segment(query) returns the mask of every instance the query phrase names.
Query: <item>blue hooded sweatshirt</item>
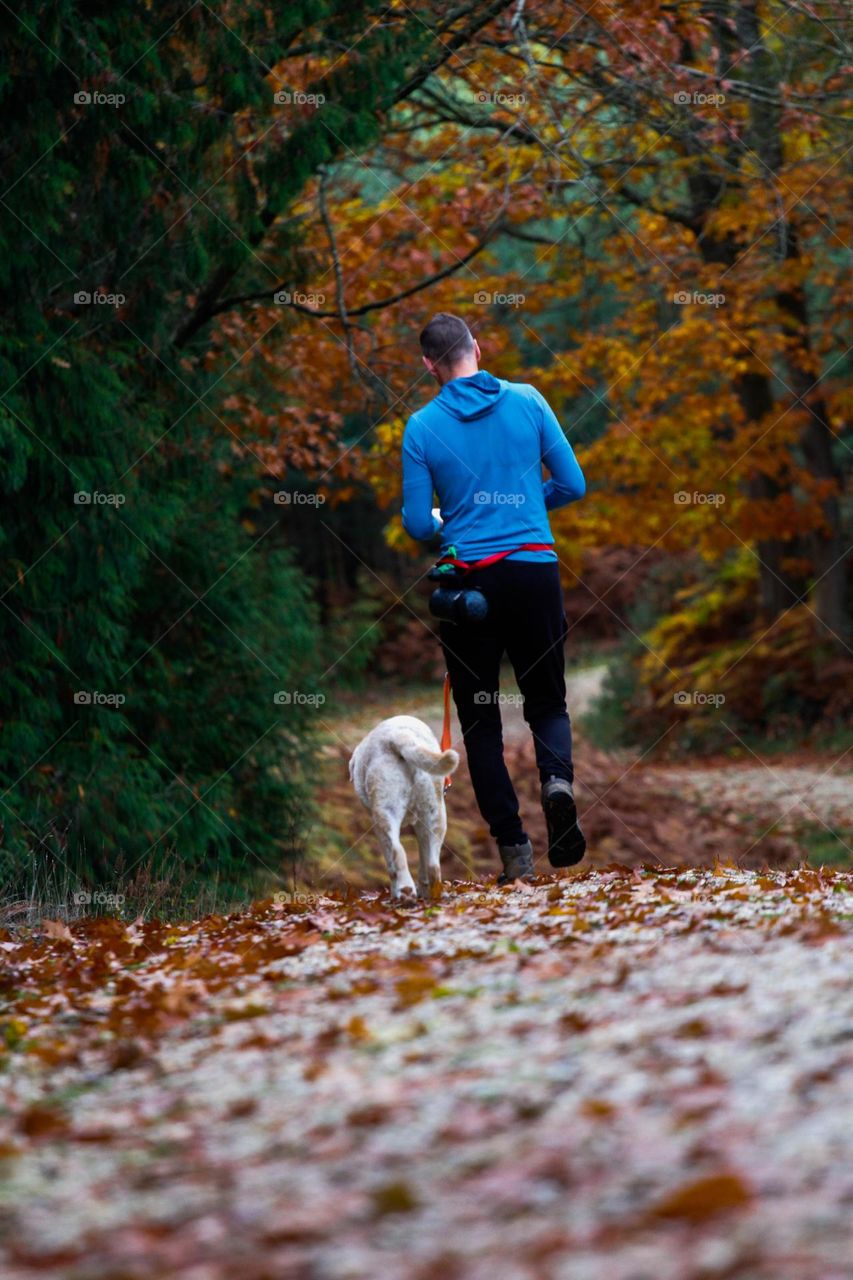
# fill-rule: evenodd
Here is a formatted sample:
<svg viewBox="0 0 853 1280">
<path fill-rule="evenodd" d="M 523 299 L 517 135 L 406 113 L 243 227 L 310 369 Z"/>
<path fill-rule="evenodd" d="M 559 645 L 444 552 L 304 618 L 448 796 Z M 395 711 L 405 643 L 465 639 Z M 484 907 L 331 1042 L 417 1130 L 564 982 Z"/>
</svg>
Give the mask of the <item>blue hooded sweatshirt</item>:
<svg viewBox="0 0 853 1280">
<path fill-rule="evenodd" d="M 502 381 L 483 369 L 472 375 L 447 381 L 437 396 L 409 418 L 403 438 L 403 526 L 412 537 L 428 541 L 442 528 L 442 554 L 453 545 L 460 559 L 474 561 L 528 542 L 553 544 L 547 512 L 583 497 L 586 483 L 571 447 L 547 401 L 532 385 Z M 554 551 L 518 552 L 509 558 L 537 562 L 557 559 Z M 434 492 L 438 497 L 443 526 L 431 515 Z M 543 462 L 552 478 L 542 482 Z"/>
</svg>

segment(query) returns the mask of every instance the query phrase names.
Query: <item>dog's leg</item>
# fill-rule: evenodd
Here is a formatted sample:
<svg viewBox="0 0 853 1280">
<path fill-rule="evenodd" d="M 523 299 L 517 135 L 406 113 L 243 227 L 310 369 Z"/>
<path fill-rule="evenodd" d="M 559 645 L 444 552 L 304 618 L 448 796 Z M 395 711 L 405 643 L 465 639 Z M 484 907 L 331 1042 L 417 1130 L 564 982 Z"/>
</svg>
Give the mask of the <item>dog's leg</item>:
<svg viewBox="0 0 853 1280">
<path fill-rule="evenodd" d="M 377 822 L 376 831 L 385 858 L 390 880 L 392 898 L 415 897 L 415 885 L 409 869 L 406 852 L 400 840 L 400 821 L 389 815 L 383 815 L 382 821 Z"/>
<path fill-rule="evenodd" d="M 429 818 L 423 817 L 414 824 L 419 850 L 419 863 L 418 892 L 420 897 L 428 901 L 438 896 L 442 881 L 440 861 L 440 854 L 446 832 L 446 814 L 442 797 L 437 813 Z"/>
</svg>

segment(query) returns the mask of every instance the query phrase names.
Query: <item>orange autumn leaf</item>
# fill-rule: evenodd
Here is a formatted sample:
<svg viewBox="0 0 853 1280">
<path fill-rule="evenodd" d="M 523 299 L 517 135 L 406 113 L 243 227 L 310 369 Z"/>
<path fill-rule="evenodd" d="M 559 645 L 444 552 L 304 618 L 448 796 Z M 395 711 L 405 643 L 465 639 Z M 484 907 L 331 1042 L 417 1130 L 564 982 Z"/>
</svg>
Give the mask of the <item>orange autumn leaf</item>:
<svg viewBox="0 0 853 1280">
<path fill-rule="evenodd" d="M 704 1177 L 685 1183 L 665 1197 L 649 1210 L 651 1218 L 681 1219 L 698 1222 L 721 1213 L 744 1207 L 752 1200 L 753 1194 L 743 1179 L 736 1173 L 721 1173 Z"/>
</svg>

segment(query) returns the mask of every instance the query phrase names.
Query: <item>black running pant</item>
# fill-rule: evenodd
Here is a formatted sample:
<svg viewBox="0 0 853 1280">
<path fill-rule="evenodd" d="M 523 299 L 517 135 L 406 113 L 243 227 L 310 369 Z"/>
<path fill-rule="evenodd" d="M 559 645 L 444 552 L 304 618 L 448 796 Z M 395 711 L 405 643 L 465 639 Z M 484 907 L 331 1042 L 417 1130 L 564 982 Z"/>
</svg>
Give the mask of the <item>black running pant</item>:
<svg viewBox="0 0 853 1280">
<path fill-rule="evenodd" d="M 533 735 L 537 765 L 541 782 L 554 775 L 573 781 L 571 728 L 565 700 L 564 643 L 568 631 L 557 562 L 529 562 L 504 560 L 465 575 L 463 587 L 480 589 L 488 600 L 489 614 L 483 622 L 462 624 L 440 623 L 440 636 L 466 748 L 471 781 L 480 811 L 498 845 L 522 844 L 527 838 L 520 818 L 517 798 L 504 762 L 499 692 L 500 663 L 505 652 L 510 660 L 523 701 L 523 715 Z"/>
</svg>

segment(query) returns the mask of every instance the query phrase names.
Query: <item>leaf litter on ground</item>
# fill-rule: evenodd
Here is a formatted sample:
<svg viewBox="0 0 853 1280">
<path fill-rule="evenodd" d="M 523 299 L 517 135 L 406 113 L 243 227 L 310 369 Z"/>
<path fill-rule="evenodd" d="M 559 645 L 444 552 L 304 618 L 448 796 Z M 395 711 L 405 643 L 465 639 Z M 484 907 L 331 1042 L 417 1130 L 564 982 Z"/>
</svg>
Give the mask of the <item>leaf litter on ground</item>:
<svg viewBox="0 0 853 1280">
<path fill-rule="evenodd" d="M 381 893 L 331 894 L 290 904 L 265 899 L 246 911 L 174 925 L 95 918 L 24 934 L 3 933 L 0 1263 L 9 1280 L 49 1274 L 77 1280 L 302 1276 L 325 1280 L 373 1276 L 558 1280 L 692 1280 L 833 1280 L 846 1274 L 852 1182 L 845 1150 L 853 1100 L 849 929 L 853 911 L 853 875 L 836 871 L 614 866 L 549 876 L 523 888 L 454 881 L 430 905 L 400 911 Z"/>
</svg>

